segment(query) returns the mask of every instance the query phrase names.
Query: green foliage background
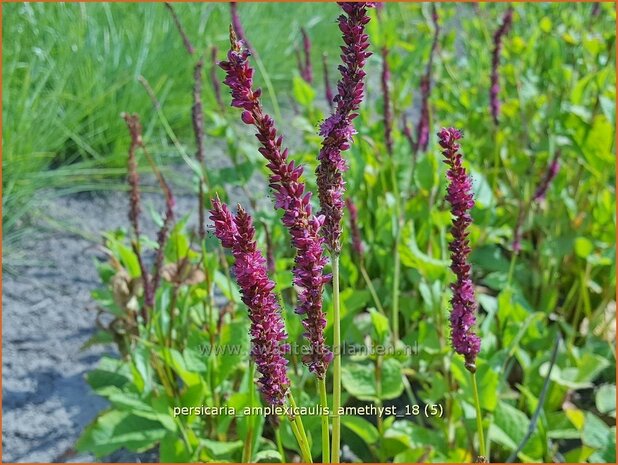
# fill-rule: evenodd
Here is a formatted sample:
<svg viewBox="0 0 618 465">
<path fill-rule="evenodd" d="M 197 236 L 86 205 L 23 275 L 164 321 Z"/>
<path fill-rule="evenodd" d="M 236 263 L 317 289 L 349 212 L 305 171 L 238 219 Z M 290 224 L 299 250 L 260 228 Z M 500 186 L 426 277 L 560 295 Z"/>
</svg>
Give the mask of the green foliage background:
<svg viewBox="0 0 618 465">
<path fill-rule="evenodd" d="M 491 459 L 504 462 L 525 438 L 547 377 L 548 387 L 535 429 L 516 458 L 523 461 L 615 462 L 615 9 L 606 3 L 594 18 L 591 4 L 515 4 L 514 24 L 501 53 L 502 117 L 497 128 L 490 121 L 488 99 L 492 38 L 506 4 L 437 5 L 443 30 L 432 76 L 432 136 L 441 125 L 464 129 L 463 152 L 476 186 L 471 239 L 474 279 L 480 307 L 479 331 L 483 341 L 477 372 Z M 471 386 L 462 362 L 448 345 L 449 272 L 447 247 L 451 217 L 444 200 L 445 172 L 434 136 L 427 151 L 414 158 L 401 130 L 400 116 L 414 114 L 421 74 L 428 57 L 432 32 L 429 4 L 388 4 L 379 22 L 374 14 L 368 30 L 374 52 L 389 46 L 395 119 L 394 152 L 389 157 L 384 146 L 379 52 L 369 60 L 367 98 L 356 124 L 358 132 L 348 158 L 347 189 L 357 205 L 365 252 L 362 260 L 351 251 L 349 229 L 345 229 L 342 271 L 344 341 L 373 347 L 393 339 L 393 303 L 398 302 L 401 343 L 419 347 L 416 356 L 350 357 L 344 360 L 343 381 L 348 405 L 405 403 L 444 406 L 445 417 L 373 418 L 343 417 L 344 442 L 359 461 L 471 461 L 476 442 Z M 188 57 L 164 5 L 100 4 L 8 4 L 3 6 L 3 242 L 15 248 L 43 187 L 56 187 L 55 194 L 92 189 L 123 189 L 128 139 L 119 112 L 138 112 L 142 116 L 147 144 L 161 167 L 175 166 L 194 151 L 190 117 L 193 60 Z M 229 272 L 229 261 L 211 237 L 199 245 L 183 220 L 178 223 L 166 247 L 166 264 L 178 266 L 184 259 L 203 274 L 202 280 L 163 283 L 150 325 L 144 327 L 134 313 L 142 297 L 137 285 L 140 273 L 125 231 L 110 232 L 104 236 L 111 262 L 98 264 L 104 286 L 92 294 L 117 322 L 91 341 L 117 343 L 120 358 L 105 358 L 87 380 L 111 405 L 83 434 L 78 447 L 103 456 L 121 447 L 142 451 L 158 446 L 162 461 L 240 460 L 248 430 L 254 429 L 253 461 L 274 461 L 298 452 L 287 422 L 279 431 L 262 418 L 173 417 L 173 408 L 183 405 L 254 405 L 259 402 L 243 355 L 201 354 L 197 347 L 247 342 L 247 316 Z M 315 131 L 327 108 L 323 98 L 321 53 L 328 53 L 331 79 L 335 80 L 339 33 L 334 22 L 338 8 L 331 4 L 252 4 L 239 6 L 244 27 L 258 55 L 256 81 L 265 88 L 264 104 L 276 117 L 296 160 L 304 162 L 310 188 L 320 140 Z M 203 94 L 209 151 L 229 155 L 234 167 L 217 171 L 206 166 L 209 196 L 226 192 L 266 173 L 251 132 L 240 124 L 237 111 L 218 108 L 207 77 Z M 275 279 L 292 341 L 300 342 L 301 327 L 292 310 L 294 292 L 289 271 L 292 260 L 287 234 L 262 194 L 245 192 L 254 209 L 260 243 L 265 250 L 267 230 L 276 252 Z M 180 4 L 176 10 L 198 50 L 227 49 L 228 5 Z M 523 252 L 512 254 L 513 230 L 520 210 L 529 202 L 555 151 L 561 152 L 561 168 L 544 201 L 534 205 L 523 221 Z M 314 86 L 299 78 L 294 60 L 302 25 L 313 39 Z M 295 394 L 303 406 L 318 403 L 313 383 L 296 360 L 291 362 Z M 305 419 L 316 460 L 320 453 L 319 417 Z M 162 106 L 158 113 L 137 78 L 141 75 L 149 81 Z M 128 301 L 118 294 L 119 281 L 133 289 Z M 146 250 L 156 245 L 142 237 Z M 221 294 L 230 304 L 214 302 Z"/>
</svg>

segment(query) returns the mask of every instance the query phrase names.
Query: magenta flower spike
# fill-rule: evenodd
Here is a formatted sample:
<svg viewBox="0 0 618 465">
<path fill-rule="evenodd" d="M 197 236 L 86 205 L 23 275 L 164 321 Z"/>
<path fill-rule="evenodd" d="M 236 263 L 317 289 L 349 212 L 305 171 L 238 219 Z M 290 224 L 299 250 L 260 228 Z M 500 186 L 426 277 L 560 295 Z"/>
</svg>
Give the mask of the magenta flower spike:
<svg viewBox="0 0 618 465">
<path fill-rule="evenodd" d="M 451 232 L 453 237 L 449 247 L 451 254 L 451 268 L 456 276 L 456 281 L 451 285 L 452 293 L 452 308 L 450 317 L 452 346 L 457 353 L 464 356 L 466 368 L 473 374 L 476 370 L 475 361 L 481 345 L 481 340 L 473 331 L 476 321 L 476 313 L 477 305 L 474 294 L 474 288 L 471 277 L 471 266 L 469 262 L 470 249 L 468 240 L 469 228 L 472 221 L 470 211 L 474 205 L 471 179 L 462 165 L 462 156 L 458 142 L 462 137 L 462 133 L 454 128 L 443 128 L 438 133 L 439 143 L 443 150 L 444 162 L 450 167 L 447 172 L 448 184 L 446 200 L 450 203 L 452 213 L 454 217 Z"/>
<path fill-rule="evenodd" d="M 440 31 L 438 14 L 435 4 L 432 4 L 432 19 L 434 26 L 434 34 L 429 57 L 426 67 L 425 72 L 421 78 L 420 87 L 421 100 L 420 117 L 417 126 L 415 152 L 419 150 L 426 151 L 428 146 L 430 125 L 429 99 L 431 95 L 431 78 L 434 56 L 436 52 L 438 44 Z"/>
<path fill-rule="evenodd" d="M 560 166 L 559 157 L 560 159 L 560 153 L 561 152 L 557 151 L 551 161 L 548 167 L 542 180 L 539 184 L 535 192 L 533 199 L 534 202 L 538 202 L 542 201 L 545 197 L 549 187 L 551 183 L 558 173 Z"/>
<path fill-rule="evenodd" d="M 526 204 L 525 208 L 522 207 L 519 213 L 514 230 L 512 246 L 513 251 L 516 255 L 521 251 L 522 231 L 523 223 L 527 215 L 534 203 L 539 203 L 543 201 L 549 188 L 551 183 L 558 173 L 560 168 L 560 152 L 556 151 L 535 191 L 534 195 L 530 201 Z"/>
<path fill-rule="evenodd" d="M 289 350 L 285 328 L 277 298 L 273 291 L 275 284 L 268 278 L 265 259 L 257 248 L 255 238 L 255 230 L 250 216 L 239 206 L 235 218 L 226 206 L 217 198 L 212 201 L 211 218 L 214 222 L 215 234 L 225 248 L 231 249 L 234 259 L 233 270 L 242 295 L 242 300 L 248 307 L 251 324 L 250 331 L 252 344 L 251 355 L 261 376 L 258 381 L 258 387 L 268 405 L 283 405 L 290 383 L 287 373 L 287 360 L 284 356 Z"/>
<path fill-rule="evenodd" d="M 154 295 L 149 274 L 142 256 L 140 241 L 141 231 L 139 218 L 141 213 L 141 206 L 140 183 L 137 164 L 136 154 L 137 148 L 143 148 L 142 127 L 138 115 L 126 113 L 122 115 L 130 132 L 131 142 L 128 154 L 127 169 L 128 167 L 128 182 L 130 187 L 129 194 L 129 210 L 128 217 L 133 230 L 132 248 L 136 256 L 140 269 L 144 291 L 144 304 L 141 310 L 142 317 L 145 323 L 149 316 L 148 310 L 152 309 L 154 302 Z"/>
<path fill-rule="evenodd" d="M 211 49 L 211 59 L 212 65 L 210 71 L 210 76 L 214 94 L 218 105 L 223 109 L 224 107 L 223 101 L 221 95 L 221 91 L 219 81 L 216 74 L 217 58 L 218 49 L 215 45 Z"/>
<path fill-rule="evenodd" d="M 494 34 L 493 39 L 494 48 L 492 54 L 492 64 L 490 94 L 490 109 L 493 121 L 495 125 L 498 125 L 501 105 L 499 97 L 500 88 L 499 75 L 500 54 L 502 49 L 503 42 L 503 38 L 508 32 L 512 24 L 513 8 L 509 7 L 503 16 L 502 23 Z"/>
<path fill-rule="evenodd" d="M 344 202 L 343 198 L 345 187 L 342 173 L 347 170 L 347 165 L 341 154 L 350 147 L 355 130 L 352 122 L 358 115 L 357 111 L 364 96 L 364 85 L 363 80 L 366 74 L 363 69 L 367 59 L 372 54 L 366 50 L 369 46 L 368 37 L 364 29 L 370 19 L 366 9 L 374 5 L 369 3 L 339 3 L 344 12 L 338 19 L 339 25 L 345 44 L 342 48 L 343 65 L 338 66 L 342 76 L 337 85 L 338 93 L 334 99 L 336 106 L 335 111 L 321 124 L 320 135 L 324 137 L 318 158 L 320 163 L 316 171 L 321 213 L 325 217 L 323 232 L 327 246 L 332 253 L 339 254 L 341 249 L 340 241 Z"/>
<path fill-rule="evenodd" d="M 237 2 L 230 2 L 230 8 L 231 20 L 233 28 L 236 34 L 240 40 L 244 43 L 247 48 L 251 53 L 255 53 L 253 48 L 247 38 L 239 16 L 237 6 Z"/>
<path fill-rule="evenodd" d="M 392 133 L 393 119 L 389 85 L 390 85 L 390 70 L 388 62 L 388 56 L 389 50 L 385 45 L 382 49 L 382 66 L 381 83 L 383 98 L 383 119 L 385 143 L 388 154 L 392 155 L 393 148 Z"/>
<path fill-rule="evenodd" d="M 349 198 L 345 199 L 345 203 L 350 215 L 350 228 L 352 235 L 352 243 L 354 252 L 361 258 L 362 258 L 364 252 L 364 248 L 358 224 L 358 211 L 356 206 L 354 202 Z"/>
<path fill-rule="evenodd" d="M 309 37 L 305 29 L 301 27 L 301 32 L 303 40 L 303 49 L 304 59 L 299 58 L 299 69 L 301 76 L 307 83 L 311 84 L 313 81 L 313 72 L 311 58 L 311 42 Z"/>
<path fill-rule="evenodd" d="M 220 63 L 227 76 L 224 83 L 230 87 L 232 96 L 232 106 L 243 109 L 241 119 L 245 124 L 252 125 L 258 130 L 256 136 L 261 145 L 259 150 L 268 162 L 267 166 L 271 173 L 269 185 L 275 193 L 275 207 L 285 210 L 282 220 L 285 227 L 289 230 L 296 253 L 293 284 L 300 290 L 295 312 L 305 316 L 303 323 L 305 330 L 304 335 L 311 345 L 311 352 L 303 357 L 303 361 L 318 378 L 323 379 L 333 354 L 325 344 L 324 331 L 327 322 L 322 306 L 322 290 L 331 277 L 324 274 L 323 269 L 327 262 L 323 249 L 324 240 L 320 233 L 324 220 L 324 216 L 317 216 L 312 213 L 311 192 L 305 192 L 305 185 L 300 179 L 304 169 L 288 159 L 288 150 L 282 148 L 283 137 L 278 134 L 272 118 L 264 112 L 260 101 L 261 89 L 253 90 L 253 79 L 254 69 L 248 64 L 249 52 L 230 30 L 231 48 L 228 54 L 228 60 Z"/>
</svg>

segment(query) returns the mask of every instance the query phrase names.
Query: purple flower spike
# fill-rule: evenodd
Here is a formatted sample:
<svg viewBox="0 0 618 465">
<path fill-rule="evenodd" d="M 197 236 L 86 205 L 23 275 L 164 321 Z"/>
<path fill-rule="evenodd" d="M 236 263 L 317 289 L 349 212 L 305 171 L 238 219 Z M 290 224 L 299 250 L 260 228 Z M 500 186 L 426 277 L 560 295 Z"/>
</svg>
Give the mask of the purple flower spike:
<svg viewBox="0 0 618 465">
<path fill-rule="evenodd" d="M 216 237 L 220 239 L 224 247 L 231 249 L 235 260 L 233 270 L 242 294 L 242 301 L 248 306 L 251 323 L 250 333 L 252 342 L 251 355 L 261 376 L 257 384 L 268 405 L 283 405 L 290 383 L 287 373 L 287 362 L 285 355 L 289 350 L 289 346 L 286 342 L 287 336 L 276 296 L 273 291 L 275 284 L 268 278 L 265 259 L 256 247 L 255 232 L 251 217 L 239 205 L 237 215 L 233 217 L 227 206 L 217 198 L 212 201 L 211 218 L 214 222 Z"/>
<path fill-rule="evenodd" d="M 462 164 L 462 157 L 458 140 L 462 139 L 462 133 L 458 130 L 453 128 L 442 129 L 438 132 L 439 144 L 443 148 L 444 162 L 450 167 L 447 172 L 448 184 L 446 200 L 451 204 L 451 210 L 454 218 L 451 230 L 453 238 L 449 246 L 451 253 L 451 268 L 456 276 L 456 281 L 451 285 L 452 293 L 451 303 L 452 307 L 450 318 L 451 326 L 451 340 L 454 350 L 465 357 L 465 366 L 473 374 L 476 370 L 475 359 L 480 350 L 481 340 L 472 330 L 476 322 L 476 310 L 477 306 L 474 294 L 474 288 L 471 277 L 471 267 L 468 260 L 471 251 L 467 237 L 469 233 L 468 229 L 471 223 L 470 211 L 474 205 L 472 190 L 472 182 Z"/>
<path fill-rule="evenodd" d="M 359 259 L 362 259 L 364 249 L 358 224 L 358 211 L 356 206 L 354 202 L 348 197 L 345 202 L 348 210 L 350 214 L 350 228 L 352 235 L 352 243 L 354 252 L 359 256 Z"/>
<path fill-rule="evenodd" d="M 305 29 L 301 27 L 301 32 L 303 40 L 303 47 L 304 61 L 300 56 L 300 52 L 299 54 L 298 61 L 299 71 L 303 80 L 310 84 L 313 82 L 313 74 L 311 58 L 311 42 L 309 37 Z"/>
<path fill-rule="evenodd" d="M 552 159 L 542 180 L 538 186 L 534 195 L 533 200 L 534 202 L 538 202 L 542 201 L 545 197 L 548 189 L 551 183 L 558 173 L 560 166 L 559 158 L 561 152 L 557 151 Z"/>
<path fill-rule="evenodd" d="M 320 135 L 324 137 L 318 158 L 320 163 L 316 171 L 321 213 L 325 217 L 323 233 L 328 247 L 333 254 L 340 253 L 341 220 L 343 215 L 345 185 L 342 174 L 348 168 L 341 154 L 350 147 L 355 130 L 352 121 L 358 116 L 357 112 L 364 95 L 364 85 L 363 80 L 366 74 L 363 70 L 366 60 L 372 54 L 366 50 L 369 46 L 368 37 L 364 29 L 370 19 L 367 13 L 367 8 L 374 5 L 367 3 L 339 3 L 345 14 L 341 15 L 338 20 L 345 44 L 342 48 L 343 65 L 339 67 L 341 78 L 337 85 L 338 93 L 334 99 L 336 110 L 321 124 Z"/>
<path fill-rule="evenodd" d="M 393 126 L 392 117 L 392 107 L 390 99 L 389 82 L 390 84 L 390 69 L 388 63 L 388 56 L 389 50 L 385 45 L 382 49 L 382 67 L 381 82 L 383 97 L 383 118 L 385 142 L 388 154 L 392 155 L 393 148 L 392 133 L 392 124 Z"/>
<path fill-rule="evenodd" d="M 233 28 L 236 34 L 245 45 L 250 52 L 254 54 L 254 50 L 247 38 L 239 16 L 237 6 L 237 2 L 230 2 L 230 8 L 231 20 Z"/>
<path fill-rule="evenodd" d="M 512 23 L 513 10 L 510 6 L 503 16 L 502 23 L 494 34 L 493 39 L 494 46 L 492 54 L 492 67 L 491 76 L 490 99 L 490 109 L 494 124 L 498 126 L 499 120 L 500 108 L 501 106 L 499 96 L 500 89 L 499 74 L 500 55 L 503 43 L 503 38 L 508 32 Z"/>
<path fill-rule="evenodd" d="M 319 233 L 324 221 L 324 216 L 316 216 L 312 213 L 311 192 L 305 192 L 305 185 L 300 179 L 304 169 L 288 159 L 288 150 L 282 148 L 283 139 L 277 132 L 273 119 L 264 112 L 259 98 L 261 94 L 261 89 L 253 90 L 253 71 L 248 62 L 249 53 L 236 38 L 232 29 L 230 33 L 231 49 L 228 53 L 228 60 L 220 63 L 227 76 L 224 83 L 230 87 L 232 96 L 232 106 L 243 109 L 242 120 L 245 124 L 253 125 L 257 130 L 256 136 L 261 145 L 259 150 L 268 162 L 267 166 L 271 173 L 269 185 L 275 193 L 275 207 L 285 210 L 282 221 L 290 233 L 296 253 L 293 284 L 299 289 L 299 295 L 296 313 L 306 316 L 303 322 L 306 339 L 310 342 L 311 350 L 303 359 L 307 366 L 318 378 L 323 379 L 333 355 L 325 344 L 324 335 L 326 320 L 322 305 L 322 290 L 331 277 L 324 274 L 323 269 L 327 261 L 323 251 L 324 240 Z"/>
<path fill-rule="evenodd" d="M 217 58 L 218 49 L 215 45 L 211 49 L 211 56 L 212 66 L 210 72 L 210 76 L 216 101 L 220 108 L 224 109 L 223 99 L 222 101 L 220 86 L 219 81 L 216 74 Z"/>
<path fill-rule="evenodd" d="M 431 78 L 434 56 L 436 52 L 438 44 L 440 31 L 439 22 L 439 18 L 435 4 L 432 4 L 432 20 L 434 27 L 434 34 L 428 62 L 426 66 L 425 72 L 421 78 L 420 85 L 421 102 L 420 117 L 417 125 L 416 136 L 416 143 L 414 152 L 427 150 L 429 139 L 430 122 L 429 101 L 431 94 Z"/>
</svg>

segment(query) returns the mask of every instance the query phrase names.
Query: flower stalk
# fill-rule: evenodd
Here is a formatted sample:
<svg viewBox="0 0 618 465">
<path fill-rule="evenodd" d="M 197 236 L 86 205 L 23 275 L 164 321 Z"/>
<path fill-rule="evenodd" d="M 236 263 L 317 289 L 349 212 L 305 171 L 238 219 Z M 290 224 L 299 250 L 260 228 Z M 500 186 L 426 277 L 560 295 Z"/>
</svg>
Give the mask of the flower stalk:
<svg viewBox="0 0 618 465">
<path fill-rule="evenodd" d="M 210 79 L 213 87 L 213 91 L 217 104 L 223 111 L 225 107 L 222 100 L 220 84 L 216 74 L 218 59 L 217 60 L 218 49 L 215 45 L 211 49 L 210 59 L 211 57 Z"/>
<path fill-rule="evenodd" d="M 236 35 L 245 45 L 250 52 L 254 55 L 254 49 L 249 42 L 247 38 L 243 27 L 240 18 L 237 7 L 237 2 L 230 2 L 230 7 L 231 21 L 233 29 Z"/>
<path fill-rule="evenodd" d="M 255 238 L 255 231 L 252 220 L 245 210 L 239 205 L 237 215 L 233 216 L 226 205 L 216 198 L 212 200 L 211 219 L 214 223 L 215 235 L 221 242 L 224 248 L 230 249 L 234 257 L 233 271 L 241 291 L 242 300 L 248 308 L 251 325 L 250 331 L 252 343 L 251 356 L 261 376 L 258 381 L 258 388 L 268 405 L 283 405 L 289 390 L 290 381 L 287 375 L 287 362 L 285 355 L 289 350 L 289 346 L 286 342 L 287 335 L 281 314 L 281 310 L 274 292 L 275 284 L 268 277 L 265 258 L 257 248 Z"/>
<path fill-rule="evenodd" d="M 202 92 L 202 80 L 204 60 L 201 55 L 194 66 L 193 75 L 194 84 L 192 94 L 193 103 L 191 108 L 192 122 L 196 145 L 196 152 L 195 156 L 200 167 L 198 191 L 198 234 L 200 239 L 203 240 L 206 234 L 205 221 L 204 195 L 205 187 L 204 163 L 205 159 L 203 106 L 201 94 Z M 178 31 L 181 37 L 187 53 L 191 56 L 195 56 L 195 50 L 171 3 L 167 2 L 164 4 L 169 10 Z"/>
<path fill-rule="evenodd" d="M 423 151 L 427 150 L 429 140 L 430 120 L 429 99 L 431 95 L 431 79 L 434 56 L 437 50 L 439 39 L 440 29 L 439 22 L 439 18 L 435 4 L 432 3 L 432 20 L 434 28 L 434 33 L 428 61 L 426 65 L 425 72 L 421 78 L 420 86 L 421 102 L 420 116 L 416 132 L 416 142 L 414 148 L 414 152 Z"/>
<path fill-rule="evenodd" d="M 500 77 L 499 73 L 500 57 L 503 44 L 503 38 L 508 32 L 512 24 L 513 9 L 510 5 L 505 13 L 504 13 L 501 24 L 495 32 L 493 38 L 492 67 L 490 79 L 491 83 L 490 88 L 490 110 L 493 122 L 496 127 L 499 123 L 500 108 L 501 106 L 499 95 L 500 89 Z"/>
<path fill-rule="evenodd" d="M 224 82 L 231 89 L 232 99 L 232 106 L 243 109 L 241 119 L 245 124 L 254 126 L 257 131 L 256 136 L 261 145 L 259 150 L 268 162 L 267 166 L 271 173 L 269 180 L 271 189 L 275 192 L 275 207 L 285 210 L 282 221 L 292 237 L 292 244 L 296 251 L 293 283 L 300 289 L 296 310 L 297 314 L 304 315 L 303 324 L 305 331 L 304 336 L 310 344 L 310 352 L 303 357 L 303 361 L 320 380 L 324 378 L 328 365 L 332 359 L 332 354 L 326 345 L 324 338 L 326 319 L 322 306 L 322 295 L 323 287 L 331 278 L 322 271 L 327 261 L 322 248 L 324 241 L 320 233 L 325 217 L 313 215 L 310 192 L 305 192 L 305 185 L 300 179 L 304 169 L 288 159 L 288 150 L 282 148 L 283 139 L 278 133 L 272 118 L 264 112 L 260 99 L 261 89 L 253 89 L 254 69 L 247 63 L 250 53 L 237 38 L 232 28 L 230 34 L 231 49 L 228 53 L 228 60 L 219 64 L 227 76 Z"/>
<path fill-rule="evenodd" d="M 364 78 L 366 74 L 363 69 L 367 59 L 372 54 L 367 51 L 369 44 L 365 28 L 370 19 L 366 9 L 374 5 L 367 3 L 338 3 L 343 11 L 338 20 L 344 43 L 341 57 L 344 63 L 339 67 L 341 77 L 337 85 L 338 94 L 334 99 L 335 108 L 331 115 L 321 125 L 320 134 L 323 138 L 322 146 L 318 156 L 319 164 L 316 172 L 321 214 L 324 218 L 323 236 L 331 257 L 333 281 L 333 347 L 335 354 L 333 369 L 333 422 L 331 456 L 331 463 L 340 463 L 340 417 L 339 412 L 341 405 L 341 330 L 339 268 L 339 256 L 341 249 L 341 222 L 343 215 L 345 185 L 342 173 L 348 169 L 342 153 L 350 148 L 355 130 L 352 122 L 358 115 L 357 111 L 364 97 Z"/>
<path fill-rule="evenodd" d="M 472 180 L 463 166 L 459 142 L 463 134 L 455 128 L 443 128 L 438 133 L 439 143 L 443 150 L 444 161 L 449 167 L 447 174 L 448 183 L 446 199 L 451 206 L 451 211 L 454 218 L 451 229 L 452 239 L 449 245 L 449 249 L 451 253 L 451 268 L 456 276 L 456 280 L 451 286 L 452 291 L 450 320 L 451 326 L 451 342 L 455 351 L 464 357 L 466 369 L 470 372 L 471 376 L 476 413 L 477 429 L 479 436 L 479 453 L 478 461 L 485 462 L 485 446 L 483 430 L 482 415 L 476 379 L 476 358 L 481 348 L 481 339 L 472 331 L 476 323 L 476 316 L 477 304 L 475 299 L 471 268 L 469 257 L 471 251 L 468 238 L 469 230 L 472 220 L 470 212 L 474 205 L 474 201 L 472 193 Z"/>
<path fill-rule="evenodd" d="M 385 144 L 389 155 L 392 155 L 393 151 L 392 129 L 393 121 L 392 106 L 390 96 L 390 79 L 391 75 L 388 60 L 389 48 L 383 45 L 382 50 L 382 62 L 381 85 L 383 97 L 383 113 L 384 135 Z"/>
<path fill-rule="evenodd" d="M 311 58 L 311 41 L 305 29 L 301 27 L 301 31 L 303 46 L 303 52 L 302 57 L 299 50 L 297 50 L 297 57 L 298 67 L 300 75 L 304 81 L 312 85 L 313 81 L 313 74 Z"/>
<path fill-rule="evenodd" d="M 513 236 L 512 250 L 516 256 L 521 251 L 522 229 L 524 221 L 535 204 L 537 205 L 543 201 L 552 182 L 559 172 L 560 166 L 560 151 L 556 151 L 549 164 L 542 178 L 536 187 L 535 192 L 531 200 L 527 203 L 525 207 L 520 207 L 520 211 L 517 218 Z"/>
<path fill-rule="evenodd" d="M 141 310 L 142 320 L 146 323 L 154 301 L 151 290 L 151 286 L 148 272 L 143 259 L 140 241 L 141 231 L 139 218 L 141 213 L 141 198 L 139 186 L 140 182 L 137 167 L 136 152 L 138 148 L 143 147 L 142 130 L 141 124 L 138 115 L 125 113 L 123 116 L 129 130 L 131 141 L 128 153 L 127 170 L 128 168 L 128 182 L 130 187 L 129 202 L 129 211 L 128 216 L 133 232 L 132 248 L 137 258 L 141 273 L 144 291 L 144 304 Z"/>
</svg>

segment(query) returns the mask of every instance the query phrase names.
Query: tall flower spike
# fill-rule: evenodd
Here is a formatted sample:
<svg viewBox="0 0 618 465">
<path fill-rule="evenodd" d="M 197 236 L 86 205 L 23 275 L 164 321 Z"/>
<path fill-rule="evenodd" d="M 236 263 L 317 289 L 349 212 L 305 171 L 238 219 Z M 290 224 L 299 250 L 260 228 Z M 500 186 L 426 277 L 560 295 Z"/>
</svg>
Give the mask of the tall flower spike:
<svg viewBox="0 0 618 465">
<path fill-rule="evenodd" d="M 518 254 L 521 250 L 522 232 L 523 222 L 531 208 L 533 203 L 539 203 L 544 199 L 551 183 L 557 174 L 560 168 L 560 164 L 559 160 L 560 156 L 560 152 L 556 151 L 535 191 L 533 198 L 528 203 L 525 208 L 521 208 L 517 218 L 515 228 L 514 228 L 512 248 L 514 253 Z"/>
<path fill-rule="evenodd" d="M 230 7 L 231 19 L 232 25 L 236 34 L 245 45 L 250 52 L 254 54 L 254 50 L 246 37 L 238 12 L 237 6 L 237 2 L 230 2 Z"/>
<path fill-rule="evenodd" d="M 323 251 L 323 239 L 319 233 L 325 218 L 312 214 L 311 193 L 305 191 L 305 185 L 300 179 L 304 169 L 288 159 L 288 150 L 282 148 L 283 138 L 278 134 L 272 118 L 264 112 L 260 101 L 261 89 L 253 90 L 253 79 L 254 69 L 250 67 L 248 60 L 250 53 L 237 39 L 232 29 L 230 29 L 231 49 L 228 53 L 228 60 L 220 63 L 227 76 L 224 83 L 231 88 L 232 106 L 243 109 L 241 118 L 245 124 L 252 125 L 258 130 L 256 136 L 261 145 L 259 150 L 268 162 L 267 166 L 271 173 L 269 186 L 275 193 L 275 207 L 285 210 L 282 221 L 290 233 L 293 246 L 296 250 L 293 284 L 300 289 L 296 310 L 296 314 L 305 315 L 303 322 L 306 339 L 310 342 L 311 350 L 303 359 L 309 368 L 320 379 L 324 378 L 328 365 L 332 359 L 332 353 L 325 344 L 324 335 L 326 319 L 322 306 L 322 293 L 324 285 L 331 279 L 322 272 L 327 261 Z"/>
<path fill-rule="evenodd" d="M 560 159 L 560 152 L 556 151 L 547 169 L 543 178 L 539 184 L 535 192 L 533 199 L 536 202 L 543 200 L 551 183 L 558 173 L 560 166 L 559 157 Z"/>
<path fill-rule="evenodd" d="M 425 72 L 421 78 L 420 86 L 421 100 L 420 117 L 417 126 L 415 152 L 419 150 L 426 151 L 428 146 L 430 125 L 429 100 L 431 93 L 431 78 L 434 56 L 436 52 L 438 44 L 440 31 L 438 14 L 435 4 L 432 4 L 432 20 L 434 27 L 434 32 L 432 44 L 428 61 L 426 67 Z"/>
<path fill-rule="evenodd" d="M 348 197 L 345 202 L 350 215 L 350 228 L 352 235 L 352 243 L 354 252 L 361 258 L 364 252 L 364 248 L 362 242 L 360 231 L 358 224 L 358 211 L 356 206 L 354 202 Z"/>
<path fill-rule="evenodd" d="M 374 5 L 369 3 L 339 3 L 344 12 L 338 19 L 339 25 L 345 45 L 341 47 L 343 64 L 339 66 L 341 77 L 337 85 L 338 93 L 334 99 L 336 110 L 321 124 L 320 133 L 323 138 L 322 146 L 318 157 L 319 165 L 316 171 L 321 213 L 325 218 L 323 233 L 328 247 L 332 253 L 338 254 L 341 250 L 340 237 L 344 203 L 343 198 L 345 187 L 342 173 L 348 168 L 341 152 L 349 150 L 355 130 L 352 122 L 358 115 L 357 111 L 364 97 L 364 85 L 363 80 L 366 74 L 362 69 L 371 53 L 366 50 L 369 46 L 368 37 L 364 29 L 370 19 L 367 13 L 367 8 Z"/>
<path fill-rule="evenodd" d="M 383 96 L 383 117 L 385 142 L 388 154 L 392 155 L 393 146 L 392 135 L 392 124 L 393 126 L 392 117 L 392 107 L 390 97 L 390 91 L 389 87 L 390 79 L 390 70 L 388 62 L 388 56 L 389 50 L 385 45 L 382 49 L 382 65 L 381 84 Z"/>
<path fill-rule="evenodd" d="M 513 9 L 509 6 L 502 19 L 502 23 L 494 34 L 493 39 L 494 48 L 492 54 L 492 63 L 490 95 L 490 108 L 493 121 L 496 126 L 499 122 L 500 106 L 499 94 L 500 90 L 499 73 L 500 55 L 503 43 L 503 38 L 508 32 L 512 23 Z"/>
<path fill-rule="evenodd" d="M 133 230 L 132 248 L 137 258 L 141 273 L 144 291 L 144 305 L 141 310 L 142 318 L 146 321 L 148 317 L 148 309 L 153 307 L 154 299 L 149 275 L 142 256 L 140 242 L 140 238 L 141 232 L 139 219 L 141 212 L 140 202 L 139 177 L 137 170 L 136 152 L 138 148 L 143 147 L 142 128 L 138 114 L 132 114 L 124 113 L 123 116 L 129 130 L 131 142 L 128 154 L 128 182 L 130 187 L 129 204 L 129 212 L 128 216 Z"/>
<path fill-rule="evenodd" d="M 165 198 L 165 212 L 163 222 L 157 234 L 157 249 L 155 257 L 152 280 L 152 297 L 154 297 L 159 287 L 163 268 L 165 247 L 169 236 L 169 232 L 173 224 L 174 220 L 175 199 L 171 188 L 159 170 L 153 164 L 153 168 L 158 179 Z"/>
<path fill-rule="evenodd" d="M 304 59 L 299 59 L 299 69 L 302 77 L 307 83 L 311 84 L 313 81 L 313 74 L 311 58 L 311 42 L 309 37 L 305 29 L 301 27 L 301 31 L 303 42 L 303 51 Z"/>
<path fill-rule="evenodd" d="M 258 382 L 258 387 L 268 405 L 283 405 L 290 383 L 287 373 L 287 362 L 285 355 L 289 350 L 289 346 L 286 342 L 287 336 L 276 296 L 273 291 L 275 284 L 268 278 L 265 259 L 256 247 L 255 230 L 251 218 L 239 204 L 237 215 L 233 217 L 227 206 L 217 198 L 212 201 L 211 218 L 214 222 L 215 236 L 220 239 L 224 247 L 231 249 L 235 261 L 233 271 L 241 291 L 242 299 L 249 309 L 249 317 L 251 322 L 250 333 L 252 342 L 251 355 L 261 376 Z"/>
<path fill-rule="evenodd" d="M 474 294 L 474 288 L 471 277 L 471 267 L 469 263 L 469 255 L 471 251 L 468 240 L 469 228 L 471 221 L 470 211 L 474 205 L 472 190 L 472 182 L 462 164 L 462 158 L 458 141 L 462 136 L 461 132 L 453 128 L 443 129 L 438 132 L 439 143 L 443 150 L 444 162 L 450 167 L 447 172 L 448 184 L 446 200 L 450 203 L 452 213 L 454 217 L 451 231 L 453 238 L 449 246 L 451 253 L 451 268 L 456 276 L 456 280 L 451 286 L 452 292 L 450 321 L 451 325 L 451 341 L 455 351 L 464 356 L 466 368 L 473 374 L 476 370 L 476 357 L 480 350 L 481 340 L 472 330 L 476 322 L 476 313 L 477 305 Z"/>
<path fill-rule="evenodd" d="M 216 101 L 220 108 L 224 110 L 224 105 L 223 103 L 219 81 L 217 77 L 216 71 L 218 59 L 217 61 L 218 48 L 215 45 L 211 49 L 211 59 L 212 65 L 210 71 L 210 76 Z"/>
</svg>

